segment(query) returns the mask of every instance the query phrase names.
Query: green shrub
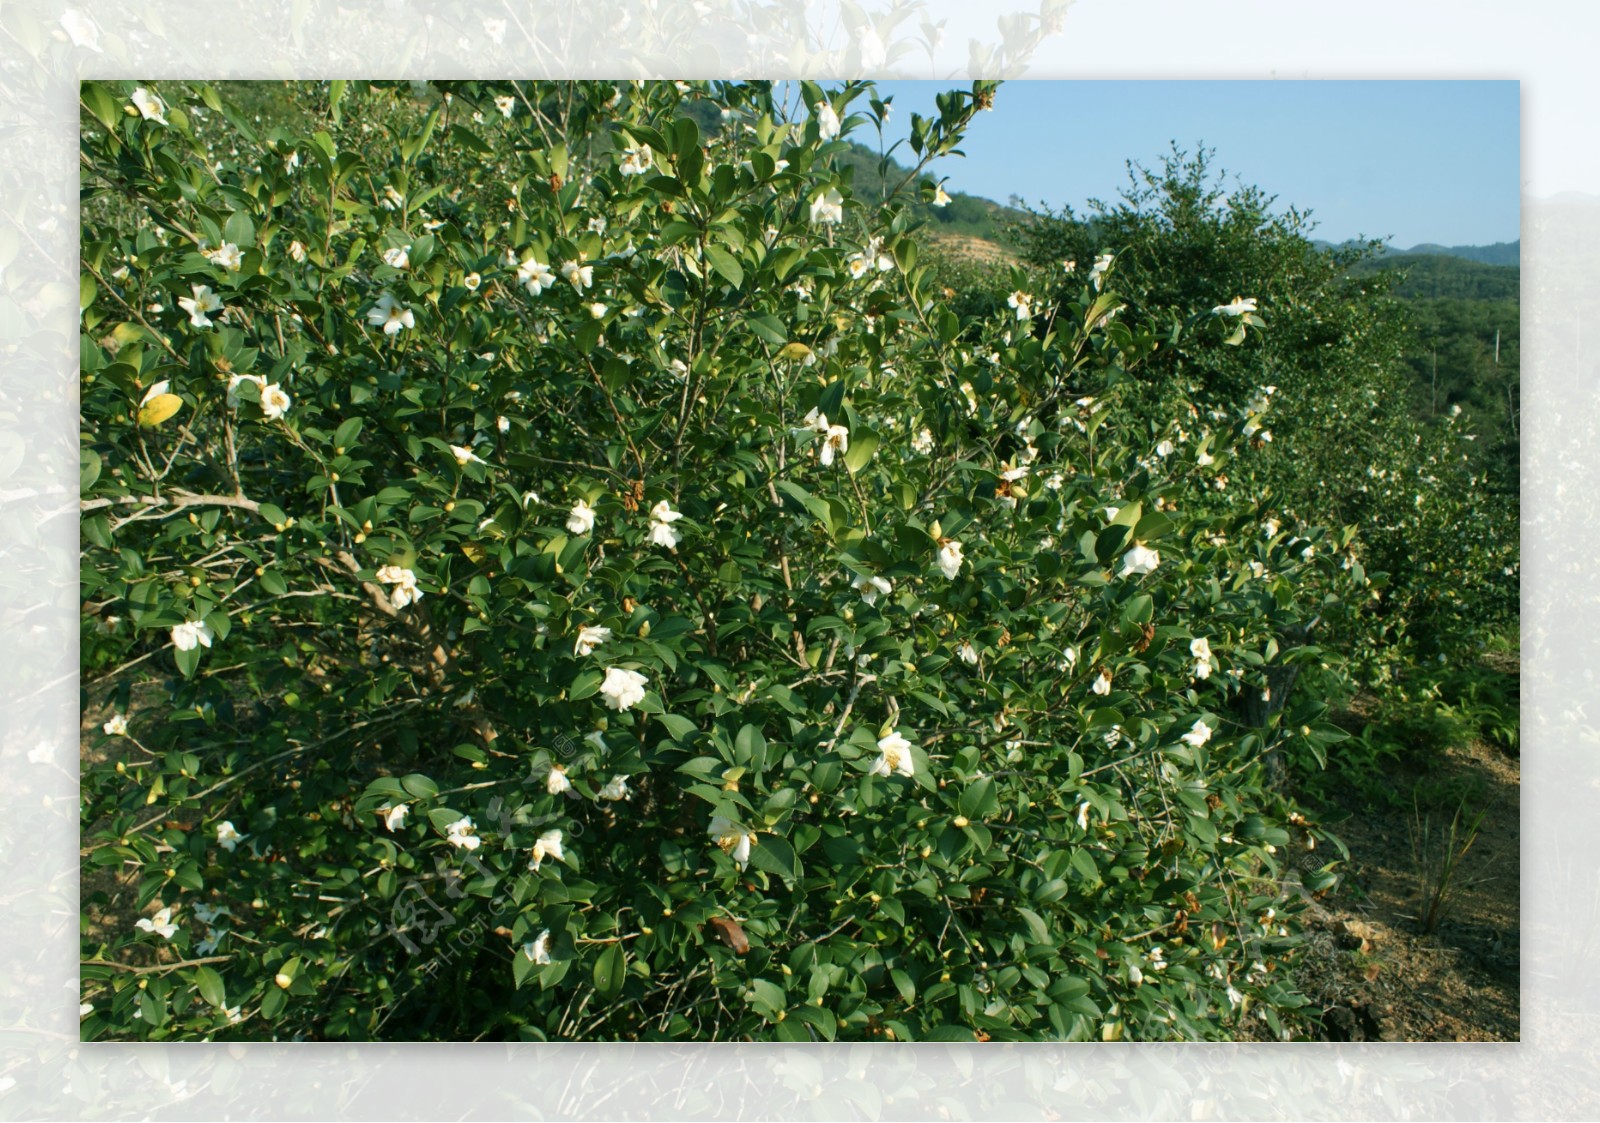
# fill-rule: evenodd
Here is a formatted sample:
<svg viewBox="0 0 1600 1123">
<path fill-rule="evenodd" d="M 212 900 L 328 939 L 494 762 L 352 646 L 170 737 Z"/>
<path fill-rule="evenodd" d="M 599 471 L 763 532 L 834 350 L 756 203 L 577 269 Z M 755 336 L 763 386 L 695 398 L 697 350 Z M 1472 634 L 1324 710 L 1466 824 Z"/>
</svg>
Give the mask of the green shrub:
<svg viewBox="0 0 1600 1123">
<path fill-rule="evenodd" d="M 1294 1022 L 1298 892 L 1332 884 L 1331 855 L 1266 779 L 1267 751 L 1315 753 L 1337 738 L 1319 699 L 1338 664 L 1300 635 L 1350 591 L 1349 532 L 1268 519 L 1259 495 L 1216 484 L 1257 456 L 1238 423 L 1182 411 L 1158 427 L 1121 409 L 1122 386 L 1165 343 L 1115 317 L 1115 286 L 1074 285 L 965 325 L 926 282 L 903 199 L 861 206 L 834 165 L 865 87 L 803 88 L 808 112 L 785 121 L 767 84 L 304 85 L 287 89 L 315 129 L 254 128 L 211 86 L 134 84 L 85 83 L 83 99 L 83 657 L 87 699 L 118 714 L 89 744 L 82 785 L 87 877 L 132 876 L 144 928 L 89 891 L 83 975 L 87 1038 L 1228 1038 L 1255 1012 L 1284 1033 Z M 920 157 L 950 149 L 991 86 L 950 93 L 916 139 Z M 1259 697 L 1295 665 L 1309 672 L 1263 710 Z M 708 139 L 684 107 L 713 108 L 726 127 Z M 1218 331 L 1209 312 L 1183 331 Z"/>
</svg>

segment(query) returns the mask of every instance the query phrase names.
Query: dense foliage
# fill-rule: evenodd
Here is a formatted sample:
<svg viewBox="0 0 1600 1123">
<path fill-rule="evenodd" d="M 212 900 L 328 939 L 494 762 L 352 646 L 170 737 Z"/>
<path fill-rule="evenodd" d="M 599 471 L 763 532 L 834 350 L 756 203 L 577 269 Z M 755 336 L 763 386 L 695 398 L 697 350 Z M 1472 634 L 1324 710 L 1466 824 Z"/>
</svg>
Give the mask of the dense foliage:
<svg viewBox="0 0 1600 1123">
<path fill-rule="evenodd" d="M 1175 148 L 1155 170 L 1130 164 L 1130 183 L 1115 204 L 1093 203 L 1090 216 L 1045 209 L 1012 230 L 1025 256 L 1038 267 L 1084 269 L 1101 255 L 1114 252 L 1118 290 L 1126 299 L 1125 321 L 1156 332 L 1223 299 L 1246 297 L 1270 331 L 1191 335 L 1164 350 L 1141 374 L 1141 394 L 1128 407 L 1149 417 L 1169 416 L 1175 401 L 1191 401 L 1210 413 L 1232 411 L 1260 380 L 1276 386 L 1273 419 L 1252 436 L 1261 447 L 1247 484 L 1292 519 L 1359 527 L 1355 550 L 1373 577 L 1375 606 L 1340 637 L 1341 647 L 1361 655 L 1371 680 L 1381 684 L 1398 663 L 1454 651 L 1515 620 L 1517 608 L 1518 506 L 1515 468 L 1516 308 L 1499 305 L 1489 317 L 1480 306 L 1439 299 L 1412 305 L 1397 294 L 1421 280 L 1408 261 L 1385 256 L 1380 242 L 1315 245 L 1308 216 L 1246 186 L 1227 191 L 1206 150 L 1190 155 Z M 1462 261 L 1448 275 L 1496 270 Z M 1492 358 L 1497 329 L 1503 332 L 1501 364 Z M 1470 335 L 1462 318 L 1477 317 Z M 1442 357 L 1443 380 L 1433 373 Z"/>
<path fill-rule="evenodd" d="M 1018 274 L 1002 308 L 963 320 L 925 276 L 911 208 L 937 200 L 917 174 L 881 204 L 854 193 L 844 138 L 882 113 L 867 88 L 728 84 L 308 84 L 289 88 L 306 126 L 256 123 L 203 83 L 83 85 L 83 656 L 85 707 L 99 716 L 84 765 L 87 1038 L 1186 1039 L 1290 1032 L 1300 1003 L 1291 974 L 1304 895 L 1328 888 L 1336 848 L 1269 784 L 1272 762 L 1339 738 L 1322 714 L 1341 673 L 1309 627 L 1367 599 L 1353 529 L 1282 499 L 1261 428 L 1314 424 L 1268 387 L 1299 328 L 1212 306 L 1246 290 L 1276 301 L 1271 272 L 1218 274 L 1193 309 L 1122 268 Z M 1239 327 L 1249 340 L 1216 366 L 1239 402 L 1144 393 L 1168 355 L 1211 356 Z M 994 86 L 979 81 L 914 129 L 913 166 L 952 148 Z M 137 885 L 119 911 L 102 870 Z M 687 106 L 712 107 L 724 127 L 708 136 Z"/>
</svg>

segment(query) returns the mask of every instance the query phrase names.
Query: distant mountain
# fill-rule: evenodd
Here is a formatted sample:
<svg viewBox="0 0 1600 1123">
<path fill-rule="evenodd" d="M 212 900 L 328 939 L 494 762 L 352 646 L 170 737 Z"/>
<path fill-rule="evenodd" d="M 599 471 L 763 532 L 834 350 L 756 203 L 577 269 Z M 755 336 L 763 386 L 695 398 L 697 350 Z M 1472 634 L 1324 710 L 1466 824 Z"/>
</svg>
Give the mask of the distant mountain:
<svg viewBox="0 0 1600 1123">
<path fill-rule="evenodd" d="M 1490 265 L 1520 265 L 1520 240 L 1507 243 L 1496 243 L 1485 246 L 1446 246 L 1430 243 L 1420 244 L 1407 249 L 1389 248 L 1388 255 L 1430 255 L 1455 257 Z"/>
<path fill-rule="evenodd" d="M 1446 246 L 1427 242 L 1408 248 L 1386 246 L 1386 256 L 1413 256 L 1426 255 L 1458 258 L 1494 266 L 1520 266 L 1520 240 L 1507 243 L 1496 243 L 1485 246 Z M 1334 248 L 1340 245 L 1362 244 L 1353 240 L 1343 243 L 1335 243 L 1320 239 L 1312 241 L 1318 248 Z"/>
</svg>

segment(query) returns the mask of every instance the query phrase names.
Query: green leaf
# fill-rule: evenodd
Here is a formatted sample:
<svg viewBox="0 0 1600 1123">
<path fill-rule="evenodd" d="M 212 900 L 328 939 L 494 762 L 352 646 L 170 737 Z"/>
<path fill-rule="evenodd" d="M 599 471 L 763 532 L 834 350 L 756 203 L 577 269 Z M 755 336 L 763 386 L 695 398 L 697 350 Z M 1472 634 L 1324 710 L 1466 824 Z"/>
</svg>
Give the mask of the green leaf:
<svg viewBox="0 0 1600 1123">
<path fill-rule="evenodd" d="M 761 834 L 751 850 L 750 865 L 783 878 L 787 882 L 792 882 L 800 876 L 802 865 L 789 842 L 780 836 Z"/>
<path fill-rule="evenodd" d="M 256 237 L 256 229 L 253 221 L 249 215 L 241 211 L 231 215 L 224 228 L 223 235 L 225 241 L 234 243 L 243 250 L 254 246 Z"/>
<path fill-rule="evenodd" d="M 287 1004 L 287 995 L 285 991 L 275 985 L 269 985 L 262 997 L 260 1005 L 260 1015 L 267 1020 L 276 1020 Z"/>
<path fill-rule="evenodd" d="M 852 474 L 860 472 L 870 460 L 879 445 L 879 436 L 870 430 L 859 430 L 851 433 L 849 446 L 844 455 L 844 462 L 847 468 Z"/>
<path fill-rule="evenodd" d="M 435 782 L 427 776 L 417 773 L 407 775 L 401 779 L 400 783 L 403 789 L 412 796 L 418 799 L 428 800 L 436 797 L 438 793 L 438 788 Z"/>
<path fill-rule="evenodd" d="M 666 730 L 671 740 L 681 742 L 696 732 L 698 728 L 694 722 L 682 716 L 668 713 L 663 713 L 655 715 L 657 721 L 661 723 Z"/>
<path fill-rule="evenodd" d="M 224 981 L 215 970 L 207 966 L 199 966 L 194 973 L 194 979 L 200 996 L 213 1007 L 220 1010 L 226 1007 L 226 995 Z"/>
<path fill-rule="evenodd" d="M 174 657 L 177 668 L 184 677 L 192 677 L 200 662 L 202 648 L 198 646 L 185 650 L 174 648 Z"/>
<path fill-rule="evenodd" d="M 568 692 L 568 698 L 572 701 L 580 701 L 588 698 L 597 693 L 604 678 L 603 672 L 593 669 L 582 671 L 575 679 Z"/>
<path fill-rule="evenodd" d="M 613 997 L 620 991 L 625 978 L 626 962 L 625 952 L 621 943 L 613 943 L 605 948 L 595 962 L 593 973 L 593 980 L 597 991 L 603 999 Z"/>
<path fill-rule="evenodd" d="M 341 424 L 336 431 L 332 442 L 335 447 L 341 447 L 347 450 L 353 446 L 362 429 L 363 419 L 358 417 L 348 419 Z"/>
<path fill-rule="evenodd" d="M 722 276 L 736 289 L 742 286 L 744 278 L 743 268 L 732 254 L 718 246 L 708 244 L 703 252 L 718 274 Z M 782 336 L 777 342 L 783 342 Z"/>
<path fill-rule="evenodd" d="M 753 1006 L 770 1016 L 785 1009 L 787 1003 L 784 991 L 771 981 L 757 978 L 750 982 L 750 1001 Z"/>
<path fill-rule="evenodd" d="M 80 495 L 86 495 L 98 479 L 102 469 L 102 460 L 98 453 L 91 449 L 85 448 L 80 451 Z"/>
<path fill-rule="evenodd" d="M 949 1024 L 945 1024 L 931 1027 L 924 1032 L 922 1039 L 926 1041 L 954 1041 L 971 1042 L 977 1040 L 974 1033 L 969 1027 Z"/>
<path fill-rule="evenodd" d="M 783 324 L 772 314 L 763 314 L 746 318 L 745 323 L 755 334 L 766 342 L 775 346 L 782 346 L 786 344 L 787 336 Z"/>
<path fill-rule="evenodd" d="M 756 769 L 763 767 L 765 759 L 766 741 L 760 730 L 754 725 L 746 724 L 738 731 L 735 741 L 735 749 L 738 760 L 750 767 Z"/>
</svg>

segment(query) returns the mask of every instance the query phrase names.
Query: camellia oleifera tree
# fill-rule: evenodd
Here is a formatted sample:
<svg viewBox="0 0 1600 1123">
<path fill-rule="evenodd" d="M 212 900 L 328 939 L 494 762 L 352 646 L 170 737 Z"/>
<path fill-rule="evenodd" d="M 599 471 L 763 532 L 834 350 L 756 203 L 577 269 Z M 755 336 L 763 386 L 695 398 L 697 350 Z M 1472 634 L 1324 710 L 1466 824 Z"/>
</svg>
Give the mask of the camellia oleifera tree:
<svg viewBox="0 0 1600 1123">
<path fill-rule="evenodd" d="M 1514 624 L 1518 614 L 1519 516 L 1517 498 L 1478 456 L 1469 420 L 1448 412 L 1434 423 L 1413 412 L 1414 378 L 1405 360 L 1414 331 L 1407 305 L 1390 294 L 1396 275 L 1351 270 L 1384 252 L 1378 241 L 1323 248 L 1312 242 L 1310 217 L 1250 186 L 1227 188 L 1207 149 L 1191 154 L 1175 148 L 1153 169 L 1130 163 L 1130 183 L 1115 203 L 1094 203 L 1088 215 L 1044 209 L 1012 231 L 1026 259 L 1045 269 L 1071 262 L 1079 274 L 1114 260 L 1124 316 L 1135 329 L 1155 331 L 1218 306 L 1236 309 L 1228 331 L 1189 331 L 1147 366 L 1125 404 L 1139 416 L 1165 418 L 1180 401 L 1195 404 L 1214 422 L 1258 414 L 1265 385 L 1274 388 L 1270 417 L 1263 413 L 1250 435 L 1261 446 L 1235 480 L 1284 521 L 1360 528 L 1353 552 L 1371 580 L 1363 613 L 1348 615 L 1338 645 L 1359 658 L 1362 679 L 1380 686 L 1398 664 L 1476 651 L 1483 634 Z"/>
<path fill-rule="evenodd" d="M 1117 387 L 1164 344 L 1119 322 L 1113 272 L 1061 294 L 1023 278 L 1002 315 L 965 325 L 925 285 L 904 203 L 936 189 L 919 179 L 882 205 L 861 206 L 833 161 L 845 135 L 887 112 L 868 85 L 583 84 L 301 85 L 282 90 L 309 123 L 295 133 L 244 118 L 223 91 L 192 83 L 87 83 L 83 88 L 83 651 L 86 707 L 84 1035 L 97 1038 L 1146 1039 L 1291 1032 L 1299 1004 L 1291 971 L 1303 898 L 1332 884 L 1335 846 L 1269 788 L 1265 759 L 1277 748 L 1336 739 L 1317 700 L 1329 660 L 1312 645 L 1279 650 L 1285 631 L 1338 603 L 1348 533 L 1276 525 L 1247 492 L 1216 483 L 1253 454 L 1242 424 L 1183 413 L 1161 430 L 1121 422 Z M 914 158 L 950 151 L 995 87 L 979 82 L 912 124 Z M 1259 705 L 1285 659 L 1309 668 L 1284 708 Z M 1209 312 L 1185 330 L 1231 331 Z"/>
</svg>

